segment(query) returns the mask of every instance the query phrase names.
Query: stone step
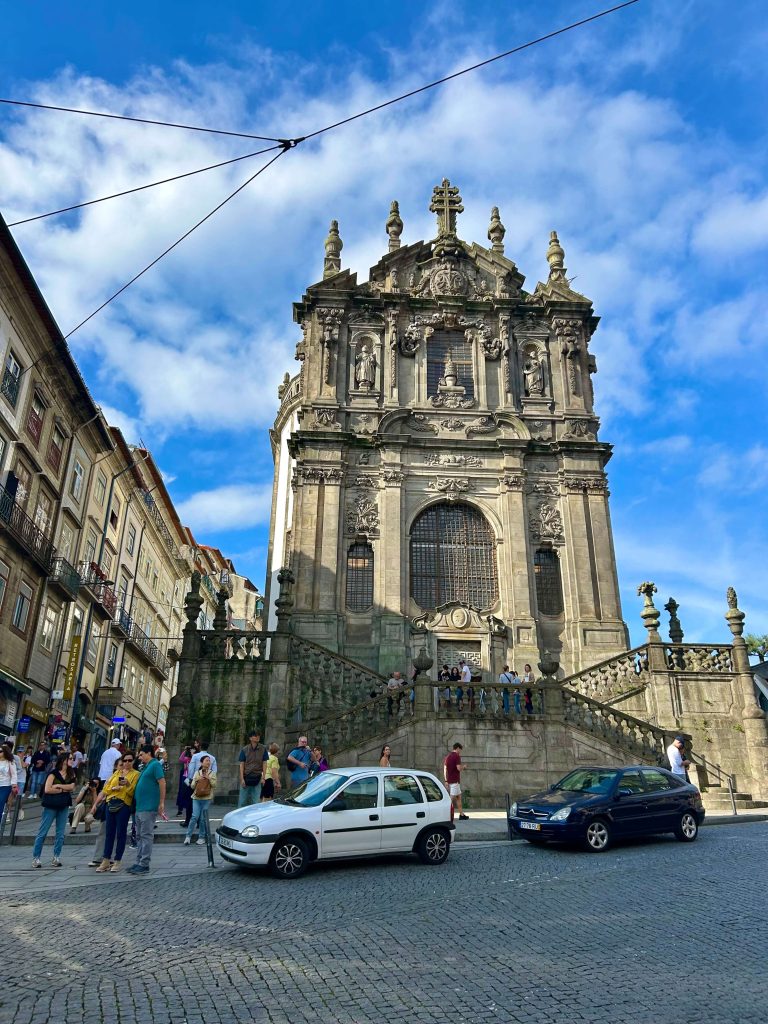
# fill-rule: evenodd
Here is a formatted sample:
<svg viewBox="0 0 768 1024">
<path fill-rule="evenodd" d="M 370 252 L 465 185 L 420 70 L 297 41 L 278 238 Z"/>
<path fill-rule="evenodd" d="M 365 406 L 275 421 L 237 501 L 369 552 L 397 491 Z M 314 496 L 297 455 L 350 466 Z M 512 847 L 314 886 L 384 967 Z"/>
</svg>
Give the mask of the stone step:
<svg viewBox="0 0 768 1024">
<path fill-rule="evenodd" d="M 732 805 L 730 796 L 727 791 L 719 791 L 714 794 L 711 790 L 701 795 L 706 808 L 714 810 L 725 809 L 730 809 Z M 737 808 L 754 809 L 768 807 L 768 802 L 756 800 L 752 799 L 751 794 L 736 793 L 734 796 Z"/>
</svg>

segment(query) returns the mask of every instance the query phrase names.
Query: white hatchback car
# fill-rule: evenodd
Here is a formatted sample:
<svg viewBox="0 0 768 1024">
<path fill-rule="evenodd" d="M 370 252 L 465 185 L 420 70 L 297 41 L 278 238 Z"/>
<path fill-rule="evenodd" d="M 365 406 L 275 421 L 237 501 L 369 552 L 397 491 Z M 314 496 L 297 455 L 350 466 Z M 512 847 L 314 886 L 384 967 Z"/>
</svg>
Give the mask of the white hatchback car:
<svg viewBox="0 0 768 1024">
<path fill-rule="evenodd" d="M 301 875 L 312 861 L 414 851 L 425 865 L 442 864 L 448 856 L 454 824 L 451 800 L 443 785 L 431 774 L 417 770 L 353 767 L 334 769 L 321 773 L 275 800 L 232 811 L 225 816 L 215 836 L 220 855 L 229 862 L 246 866 L 269 866 L 276 877 L 295 878 Z"/>
</svg>

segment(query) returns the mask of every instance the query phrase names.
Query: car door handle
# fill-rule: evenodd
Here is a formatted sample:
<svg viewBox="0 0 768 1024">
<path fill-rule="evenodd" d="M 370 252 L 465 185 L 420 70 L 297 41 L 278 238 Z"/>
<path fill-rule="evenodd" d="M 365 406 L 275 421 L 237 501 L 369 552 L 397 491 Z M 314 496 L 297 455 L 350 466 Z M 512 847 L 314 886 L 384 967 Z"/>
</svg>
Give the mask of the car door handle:
<svg viewBox="0 0 768 1024">
<path fill-rule="evenodd" d="M 420 811 L 416 813 L 416 817 L 419 818 L 423 818 L 426 816 L 425 812 L 421 811 Z"/>
<path fill-rule="evenodd" d="M 372 821 L 376 821 L 380 820 L 378 814 L 373 814 L 369 815 L 369 820 Z"/>
</svg>

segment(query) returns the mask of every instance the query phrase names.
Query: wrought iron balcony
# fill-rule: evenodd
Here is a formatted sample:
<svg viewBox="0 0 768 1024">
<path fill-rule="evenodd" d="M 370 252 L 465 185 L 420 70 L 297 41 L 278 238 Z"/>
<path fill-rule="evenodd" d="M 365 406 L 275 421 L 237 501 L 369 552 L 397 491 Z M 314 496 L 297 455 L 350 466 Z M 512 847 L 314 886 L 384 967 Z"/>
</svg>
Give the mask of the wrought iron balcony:
<svg viewBox="0 0 768 1024">
<path fill-rule="evenodd" d="M 114 616 L 112 629 L 114 634 L 121 635 L 126 638 L 130 636 L 132 626 L 133 622 L 131 617 L 124 607 L 120 606 Z"/>
<path fill-rule="evenodd" d="M 117 596 L 111 587 L 110 582 L 96 562 L 82 562 L 79 567 L 79 573 L 81 584 L 90 594 L 96 603 L 100 605 L 110 618 L 114 616 L 118 603 Z"/>
<path fill-rule="evenodd" d="M 76 600 L 80 585 L 80 577 L 77 571 L 66 559 L 61 556 L 56 555 L 52 561 L 51 573 L 50 580 L 51 584 L 56 584 L 61 592 L 69 600 Z"/>
<path fill-rule="evenodd" d="M 0 487 L 0 524 L 4 526 L 20 547 L 36 561 L 47 576 L 51 573 L 54 550 L 53 542 L 44 534 L 16 502 L 14 498 L 4 487 Z"/>
<path fill-rule="evenodd" d="M 12 373 L 10 369 L 5 368 L 0 386 L 0 391 L 14 408 L 16 405 L 20 387 L 20 382 L 19 377 Z"/>
<path fill-rule="evenodd" d="M 136 623 L 126 616 L 127 622 L 121 623 L 121 628 L 125 629 L 127 641 L 135 651 L 142 655 L 152 669 L 154 669 L 165 678 L 170 674 L 171 666 L 167 657 L 159 651 L 156 645 Z M 120 618 L 124 614 L 121 609 Z"/>
</svg>

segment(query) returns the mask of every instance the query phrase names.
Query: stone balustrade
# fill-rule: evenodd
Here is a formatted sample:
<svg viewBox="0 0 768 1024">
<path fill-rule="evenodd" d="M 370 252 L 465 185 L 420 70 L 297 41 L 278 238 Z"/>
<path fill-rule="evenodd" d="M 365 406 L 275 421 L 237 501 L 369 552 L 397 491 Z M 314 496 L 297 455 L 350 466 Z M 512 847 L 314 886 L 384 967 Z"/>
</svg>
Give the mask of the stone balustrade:
<svg viewBox="0 0 768 1024">
<path fill-rule="evenodd" d="M 385 677 L 366 667 L 300 636 L 292 635 L 290 639 L 290 661 L 293 668 L 293 690 L 289 704 L 289 719 L 293 722 L 321 717 L 325 712 L 335 710 L 339 714 L 366 702 L 382 693 L 386 685 Z"/>
<path fill-rule="evenodd" d="M 732 645 L 712 645 L 674 644 L 664 646 L 666 663 L 669 671 L 692 673 L 730 673 L 734 671 L 732 660 Z"/>
<path fill-rule="evenodd" d="M 666 749 L 675 734 L 611 707 L 587 697 L 563 686 L 560 690 L 563 720 L 600 737 L 610 744 L 635 755 L 638 761 L 656 763 L 662 766 L 667 766 Z M 553 699 L 558 691 L 553 691 Z"/>
<path fill-rule="evenodd" d="M 265 660 L 267 651 L 267 641 L 275 634 L 265 631 L 245 631 L 237 629 L 229 629 L 222 632 L 211 630 L 200 631 L 199 635 L 201 643 L 201 658 L 213 661 L 248 661 Z"/>
<path fill-rule="evenodd" d="M 562 682 L 564 686 L 594 700 L 605 702 L 620 695 L 625 692 L 637 689 L 638 685 L 649 678 L 648 645 L 642 645 L 615 657 L 606 660 L 565 678 Z"/>
</svg>

